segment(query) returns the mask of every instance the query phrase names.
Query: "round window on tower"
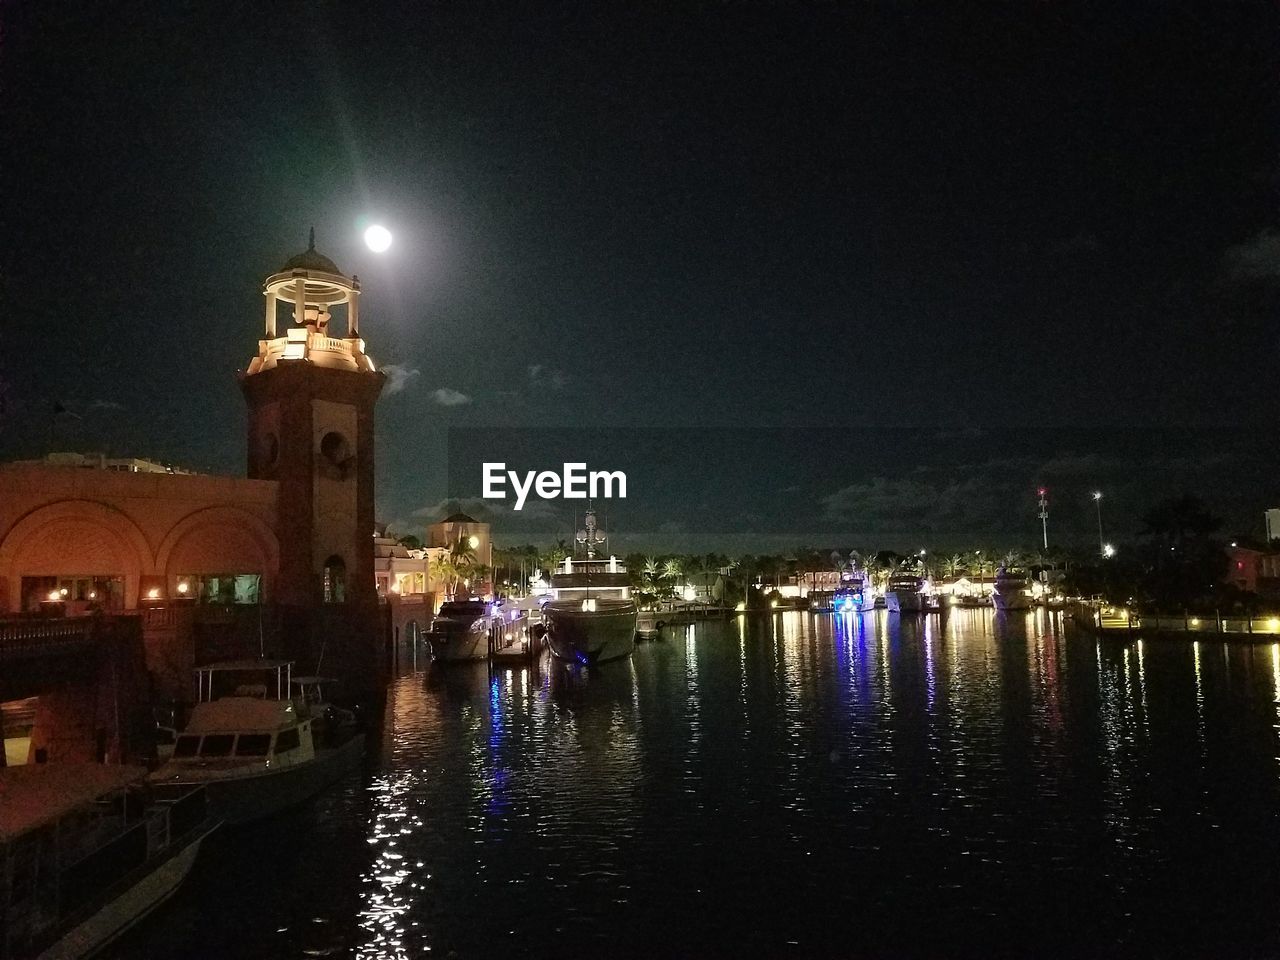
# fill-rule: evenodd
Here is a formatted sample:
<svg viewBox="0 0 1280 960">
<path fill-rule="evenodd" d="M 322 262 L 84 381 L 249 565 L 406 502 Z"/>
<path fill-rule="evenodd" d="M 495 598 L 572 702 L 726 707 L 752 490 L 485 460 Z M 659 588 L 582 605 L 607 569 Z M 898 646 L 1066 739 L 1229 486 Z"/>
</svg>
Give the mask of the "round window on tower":
<svg viewBox="0 0 1280 960">
<path fill-rule="evenodd" d="M 333 466 L 341 468 L 347 466 L 351 459 L 350 445 L 343 435 L 335 431 L 331 431 L 323 435 L 320 446 L 320 452 L 327 462 Z"/>
</svg>

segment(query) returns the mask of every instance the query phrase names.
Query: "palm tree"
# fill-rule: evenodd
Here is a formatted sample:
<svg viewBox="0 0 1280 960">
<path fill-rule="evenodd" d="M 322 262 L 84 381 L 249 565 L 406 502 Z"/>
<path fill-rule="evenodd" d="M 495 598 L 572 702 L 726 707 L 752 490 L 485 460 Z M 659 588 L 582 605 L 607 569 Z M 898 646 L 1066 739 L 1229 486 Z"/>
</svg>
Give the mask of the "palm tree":
<svg viewBox="0 0 1280 960">
<path fill-rule="evenodd" d="M 1020 568 L 1027 566 L 1030 562 L 1028 556 L 1018 549 L 1014 548 L 1007 551 L 1001 559 L 1000 565 L 1006 569 Z"/>
<path fill-rule="evenodd" d="M 545 554 L 543 559 L 548 570 L 553 570 L 562 564 L 565 559 L 571 556 L 565 540 L 559 539 L 553 547 Z"/>
<path fill-rule="evenodd" d="M 984 578 L 986 570 L 993 562 L 985 550 L 979 549 L 974 551 L 973 556 L 973 562 L 979 579 Z"/>
<path fill-rule="evenodd" d="M 650 556 L 645 558 L 644 564 L 642 570 L 643 583 L 648 591 L 656 594 L 659 588 L 660 568 L 658 560 L 654 557 Z"/>
<path fill-rule="evenodd" d="M 960 576 L 967 568 L 968 559 L 962 554 L 956 554 L 945 558 L 943 564 L 946 575 L 955 578 Z"/>
<path fill-rule="evenodd" d="M 886 589 L 889 580 L 899 570 L 900 564 L 898 560 L 887 551 L 879 551 L 868 560 L 868 574 L 875 587 L 882 592 Z"/>
<path fill-rule="evenodd" d="M 444 584 L 446 595 L 451 599 L 455 591 L 455 586 L 459 576 L 459 572 L 449 552 L 440 552 L 433 556 L 429 565 L 429 573 L 432 578 Z"/>
<path fill-rule="evenodd" d="M 838 550 L 833 550 L 830 555 L 830 562 L 838 576 L 842 576 L 846 567 L 846 562 L 843 555 Z"/>
<path fill-rule="evenodd" d="M 709 599 L 711 595 L 711 586 L 719 570 L 719 565 L 715 564 L 714 559 L 711 555 L 701 558 L 695 558 L 692 562 L 690 573 L 696 583 L 700 584 L 702 588 L 702 595 L 704 599 Z"/>
</svg>

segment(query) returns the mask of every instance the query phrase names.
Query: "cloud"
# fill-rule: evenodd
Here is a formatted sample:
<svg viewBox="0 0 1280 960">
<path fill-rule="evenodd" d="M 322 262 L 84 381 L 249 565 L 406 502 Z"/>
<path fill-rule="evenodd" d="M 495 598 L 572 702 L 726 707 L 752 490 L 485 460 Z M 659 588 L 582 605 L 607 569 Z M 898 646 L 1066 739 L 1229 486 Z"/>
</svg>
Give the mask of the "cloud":
<svg viewBox="0 0 1280 960">
<path fill-rule="evenodd" d="M 434 402 L 442 406 L 450 407 L 464 405 L 472 402 L 472 397 L 449 387 L 443 387 L 435 390 L 431 393 L 431 397 Z"/>
<path fill-rule="evenodd" d="M 875 477 L 867 481 L 848 485 L 820 499 L 826 521 L 844 524 L 851 523 L 868 532 L 913 531 L 928 532 L 951 527 L 989 526 L 1000 518 L 1019 491 L 1008 483 L 994 482 L 990 477 L 973 477 L 933 481 L 904 478 Z"/>
<path fill-rule="evenodd" d="M 118 402 L 104 399 L 96 399 L 89 404 L 88 411 L 120 411 L 125 409 L 124 405 Z"/>
<path fill-rule="evenodd" d="M 1106 459 L 1094 453 L 1079 455 L 1068 453 L 1060 453 L 1041 463 L 1037 474 L 1047 477 L 1056 476 L 1074 476 L 1095 477 L 1112 473 L 1125 468 L 1125 463 Z"/>
<path fill-rule="evenodd" d="M 535 389 L 549 389 L 557 392 L 562 390 L 568 385 L 568 378 L 561 370 L 549 368 L 543 364 L 530 364 L 527 369 L 528 377 L 531 386 Z"/>
<path fill-rule="evenodd" d="M 531 496 L 520 511 L 514 511 L 510 503 L 499 500 L 489 500 L 478 497 L 450 497 L 412 511 L 412 516 L 432 523 L 458 512 L 466 514 L 481 522 L 487 522 L 504 529 L 523 528 L 534 528 L 568 535 L 570 525 L 564 520 L 558 507 L 553 502 L 537 499 Z"/>
<path fill-rule="evenodd" d="M 406 389 L 413 380 L 420 376 L 420 370 L 396 364 L 387 364 L 380 369 L 387 376 L 388 382 L 384 391 L 386 395 L 393 395 Z"/>
<path fill-rule="evenodd" d="M 1238 279 L 1247 280 L 1272 279 L 1280 278 L 1280 232 L 1272 230 L 1264 230 L 1247 242 L 1228 248 L 1224 255 L 1224 262 L 1231 276 Z"/>
<path fill-rule="evenodd" d="M 984 432 L 982 428 L 971 425 L 954 428 L 945 428 L 938 431 L 934 436 L 937 441 L 959 440 L 964 441 L 975 441 L 983 438 Z"/>
</svg>

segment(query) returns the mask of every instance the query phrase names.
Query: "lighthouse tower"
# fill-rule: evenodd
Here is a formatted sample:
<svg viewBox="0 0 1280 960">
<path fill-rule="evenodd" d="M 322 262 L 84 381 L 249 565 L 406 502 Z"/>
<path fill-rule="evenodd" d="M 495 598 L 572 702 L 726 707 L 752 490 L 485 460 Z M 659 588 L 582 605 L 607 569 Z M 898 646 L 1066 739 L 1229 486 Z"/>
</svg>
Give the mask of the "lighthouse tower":
<svg viewBox="0 0 1280 960">
<path fill-rule="evenodd" d="M 332 261 L 315 249 L 314 229 L 308 247 L 264 281 L 265 310 L 264 333 L 241 384 L 248 406 L 248 477 L 277 481 L 280 564 L 275 601 L 287 609 L 343 608 L 353 614 L 376 609 L 373 545 L 374 515 L 374 409 L 385 380 L 366 353 L 360 325 L 358 277 L 346 277 Z M 365 614 L 308 619 L 311 623 L 336 622 L 358 625 Z"/>
</svg>

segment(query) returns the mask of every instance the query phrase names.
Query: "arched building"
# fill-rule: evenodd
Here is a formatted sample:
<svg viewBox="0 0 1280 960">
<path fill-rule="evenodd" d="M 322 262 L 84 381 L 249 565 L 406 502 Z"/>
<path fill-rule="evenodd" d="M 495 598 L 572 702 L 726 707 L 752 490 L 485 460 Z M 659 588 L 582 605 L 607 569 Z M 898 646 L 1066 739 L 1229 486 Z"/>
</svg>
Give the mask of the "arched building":
<svg viewBox="0 0 1280 960">
<path fill-rule="evenodd" d="M 183 694 L 190 666 L 216 655 L 270 652 L 308 662 L 323 654 L 326 671 L 346 670 L 353 689 L 372 689 L 378 678 L 383 632 L 374 579 L 374 407 L 385 380 L 365 351 L 359 316 L 360 285 L 314 248 L 314 232 L 309 247 L 264 281 L 265 317 L 257 349 L 240 381 L 248 405 L 247 478 L 156 472 L 89 459 L 61 457 L 0 467 L 0 614 L 7 617 L 139 613 L 145 635 L 148 665 L 160 687 Z M 341 333 L 329 328 L 335 312 L 343 321 Z"/>
</svg>

